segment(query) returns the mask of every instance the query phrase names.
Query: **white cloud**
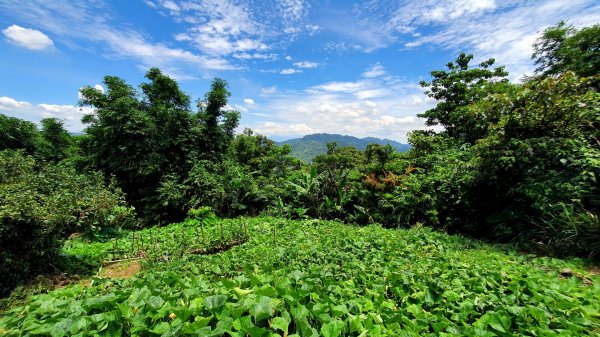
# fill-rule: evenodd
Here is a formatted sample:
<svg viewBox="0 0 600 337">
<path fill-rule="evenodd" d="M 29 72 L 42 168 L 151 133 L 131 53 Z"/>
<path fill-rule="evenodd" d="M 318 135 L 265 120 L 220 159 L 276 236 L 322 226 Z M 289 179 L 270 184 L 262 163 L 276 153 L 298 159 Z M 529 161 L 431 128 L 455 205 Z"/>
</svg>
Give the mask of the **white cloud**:
<svg viewBox="0 0 600 337">
<path fill-rule="evenodd" d="M 290 55 L 288 55 L 284 58 L 289 61 L 293 59 L 292 58 Z"/>
<path fill-rule="evenodd" d="M 260 124 L 253 128 L 257 133 L 271 136 L 275 135 L 296 136 L 310 134 L 317 132 L 316 130 L 310 127 L 303 123 L 293 124 L 288 125 L 271 122 L 265 122 Z"/>
<path fill-rule="evenodd" d="M 297 62 L 293 64 L 295 67 L 300 68 L 315 68 L 319 66 L 319 63 L 315 62 L 305 61 L 300 61 L 302 62 Z"/>
<path fill-rule="evenodd" d="M 0 97 L 0 111 L 5 114 L 14 117 L 30 121 L 38 124 L 44 118 L 53 117 L 63 120 L 68 130 L 78 132 L 83 130 L 84 126 L 81 122 L 81 118 L 86 114 L 93 113 L 94 109 L 87 107 L 78 107 L 71 105 L 63 105 L 43 103 L 35 105 L 24 101 L 18 101 L 9 97 Z"/>
<path fill-rule="evenodd" d="M 361 50 L 361 46 L 357 44 L 344 41 L 329 41 L 325 43 L 324 43 L 322 47 L 324 51 L 329 52 L 343 53 L 351 51 L 356 51 Z"/>
<path fill-rule="evenodd" d="M 25 48 L 33 50 L 43 50 L 51 48 L 54 45 L 52 40 L 46 35 L 38 30 L 21 27 L 17 25 L 12 25 L 1 31 L 5 37 L 12 43 Z"/>
<path fill-rule="evenodd" d="M 280 74 L 287 75 L 298 73 L 299 73 L 303 72 L 300 70 L 291 68 L 287 68 L 280 71 Z"/>
<path fill-rule="evenodd" d="M 307 1 L 301 0 L 280 0 L 279 2 L 280 14 L 279 18 L 283 24 L 283 32 L 294 35 L 300 33 L 302 30 L 302 25 L 308 12 L 310 6 Z"/>
<path fill-rule="evenodd" d="M 321 90 L 331 92 L 355 92 L 366 87 L 366 82 L 337 82 L 333 81 L 335 82 L 330 82 L 312 87 L 311 89 L 316 90 Z"/>
<path fill-rule="evenodd" d="M 3 96 L 5 97 L 0 97 L 0 110 L 9 110 L 22 108 L 31 106 L 30 105 L 30 103 L 23 101 L 17 101 L 14 99 L 9 97 Z"/>
<path fill-rule="evenodd" d="M 375 98 L 378 97 L 385 96 L 388 92 L 389 91 L 384 88 L 375 88 L 377 89 L 360 90 L 355 92 L 354 94 L 357 98 L 362 100 L 365 99 Z"/>
<path fill-rule="evenodd" d="M 406 31 L 408 26 L 422 24 L 448 22 L 456 20 L 462 17 L 473 15 L 479 15 L 497 8 L 496 0 L 459 0 L 449 1 L 423 0 L 417 2 L 413 1 L 403 4 L 397 11 L 390 23 L 398 29 L 402 31 Z"/>
<path fill-rule="evenodd" d="M 56 0 L 51 2 L 33 1 L 5 0 L 0 3 L 0 9 L 4 12 L 11 12 L 13 16 L 23 21 L 31 21 L 44 30 L 50 32 L 63 43 L 74 48 L 82 48 L 78 45 L 81 41 L 98 43 L 101 47 L 96 50 L 107 58 L 125 58 L 132 59 L 138 62 L 140 67 L 146 69 L 152 66 L 158 66 L 164 71 L 180 79 L 187 79 L 192 78 L 191 71 L 206 70 L 223 70 L 236 68 L 225 59 L 217 56 L 196 54 L 184 49 L 170 47 L 163 43 L 149 41 L 146 35 L 118 22 L 113 22 L 105 3 L 101 1 L 77 2 L 62 0 Z"/>
<path fill-rule="evenodd" d="M 268 96 L 276 93 L 277 91 L 277 87 L 275 86 L 273 86 L 271 87 L 262 88 L 261 91 L 261 96 Z"/>
<path fill-rule="evenodd" d="M 232 55 L 234 57 L 238 59 L 245 60 L 255 59 L 272 60 L 276 60 L 277 58 L 277 54 L 272 53 L 268 54 L 262 53 L 250 53 L 244 52 L 242 53 L 236 53 Z"/>
<path fill-rule="evenodd" d="M 377 63 L 371 67 L 364 72 L 363 72 L 362 76 L 368 78 L 373 78 L 385 75 L 386 74 L 385 69 L 380 63 Z"/>
<path fill-rule="evenodd" d="M 94 84 L 94 88 L 102 93 L 105 93 L 105 91 L 104 87 L 100 84 L 96 84 L 95 86 Z"/>
<path fill-rule="evenodd" d="M 253 105 L 255 103 L 253 99 L 247 98 L 243 99 L 244 102 L 249 105 Z"/>
<path fill-rule="evenodd" d="M 233 104 L 235 105 L 231 108 L 233 108 L 238 111 L 244 112 L 248 112 L 248 109 L 247 108 L 243 106 L 238 104 Z"/>
<path fill-rule="evenodd" d="M 261 109 L 269 112 L 269 121 L 257 121 L 244 125 L 268 136 L 290 137 L 319 132 L 346 134 L 361 137 L 374 136 L 390 138 L 405 142 L 407 132 L 418 129 L 429 129 L 416 115 L 433 106 L 434 102 L 426 97 L 418 83 L 406 82 L 390 76 L 347 82 L 330 82 L 316 85 L 300 91 L 291 91 L 273 92 L 265 103 L 261 105 Z"/>
<path fill-rule="evenodd" d="M 392 1 L 372 0 L 360 2 L 353 6 L 351 11 L 345 12 L 323 25 L 328 31 L 332 31 L 345 38 L 340 41 L 330 41 L 325 44 L 324 49 L 329 51 L 344 52 L 360 51 L 369 52 L 394 45 L 398 43 L 405 48 L 416 48 L 428 44 L 458 52 L 464 51 L 473 53 L 478 61 L 492 57 L 496 58 L 498 64 L 506 65 L 514 80 L 532 69 L 531 55 L 532 51 L 531 45 L 542 30 L 563 20 L 578 26 L 597 24 L 600 20 L 600 4 L 593 0 L 575 0 L 571 1 L 557 0 L 450 0 L 446 1 L 432 0 L 413 1 L 409 0 Z"/>
<path fill-rule="evenodd" d="M 173 12 L 179 12 L 180 10 L 180 8 L 175 2 L 171 1 L 162 1 L 162 6 L 167 9 Z"/>
<path fill-rule="evenodd" d="M 267 60 L 276 59 L 276 54 L 265 52 L 274 49 L 284 41 L 294 40 L 297 35 L 303 32 L 311 35 L 319 30 L 319 26 L 304 23 L 310 5 L 302 0 L 283 0 L 275 3 L 257 2 L 242 0 L 154 0 L 148 5 L 162 13 L 168 12 L 178 24 L 185 27 L 183 31 L 174 36 L 177 41 L 189 43 L 201 53 L 216 57 L 232 56 L 240 60 L 260 59 Z"/>
<path fill-rule="evenodd" d="M 312 24 L 308 24 L 305 26 L 308 31 L 310 36 L 312 36 L 321 30 L 321 27 L 318 25 Z"/>
</svg>

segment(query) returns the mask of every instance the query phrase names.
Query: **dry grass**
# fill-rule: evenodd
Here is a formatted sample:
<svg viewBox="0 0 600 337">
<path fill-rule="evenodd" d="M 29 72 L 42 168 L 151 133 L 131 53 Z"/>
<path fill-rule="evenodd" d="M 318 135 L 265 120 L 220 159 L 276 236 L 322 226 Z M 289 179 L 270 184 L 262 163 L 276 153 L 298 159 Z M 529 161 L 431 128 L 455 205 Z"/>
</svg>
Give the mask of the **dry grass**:
<svg viewBox="0 0 600 337">
<path fill-rule="evenodd" d="M 102 267 L 98 274 L 99 277 L 112 278 L 129 278 L 133 276 L 142 270 L 142 265 L 140 261 L 136 259 L 137 260 L 122 261 L 108 264 Z"/>
</svg>

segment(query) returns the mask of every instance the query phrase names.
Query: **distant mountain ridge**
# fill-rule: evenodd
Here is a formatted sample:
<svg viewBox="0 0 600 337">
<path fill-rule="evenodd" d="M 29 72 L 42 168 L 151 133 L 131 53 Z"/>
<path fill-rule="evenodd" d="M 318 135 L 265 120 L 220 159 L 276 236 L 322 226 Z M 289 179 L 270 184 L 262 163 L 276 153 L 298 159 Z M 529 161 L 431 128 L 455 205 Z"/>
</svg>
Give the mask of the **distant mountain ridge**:
<svg viewBox="0 0 600 337">
<path fill-rule="evenodd" d="M 396 151 L 403 152 L 410 149 L 410 145 L 401 143 L 388 139 L 382 139 L 373 137 L 359 138 L 351 136 L 336 134 L 318 133 L 276 143 L 279 145 L 289 144 L 292 149 L 291 155 L 306 162 L 310 162 L 316 155 L 327 153 L 327 148 L 326 144 L 330 142 L 335 142 L 340 146 L 352 146 L 359 150 L 365 150 L 367 145 L 370 143 L 374 143 L 382 145 L 391 145 Z"/>
</svg>

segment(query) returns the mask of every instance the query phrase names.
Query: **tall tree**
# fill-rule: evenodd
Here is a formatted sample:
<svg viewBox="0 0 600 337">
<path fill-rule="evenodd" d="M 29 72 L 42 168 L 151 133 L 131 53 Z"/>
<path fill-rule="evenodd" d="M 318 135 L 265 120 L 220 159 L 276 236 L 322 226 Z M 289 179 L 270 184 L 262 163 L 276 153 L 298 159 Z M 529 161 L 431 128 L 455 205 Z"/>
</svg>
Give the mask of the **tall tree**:
<svg viewBox="0 0 600 337">
<path fill-rule="evenodd" d="M 163 209 L 158 201 L 158 186 L 165 175 L 187 173 L 186 164 L 194 149 L 192 133 L 192 116 L 189 106 L 190 99 L 179 88 L 176 82 L 154 67 L 148 71 L 146 75 L 150 82 L 141 84 L 142 93 L 141 98 L 136 90 L 119 78 L 108 76 L 103 79 L 107 90 L 105 94 L 89 86 L 81 90 L 83 98 L 79 103 L 95 107 L 95 113 L 87 116 L 82 121 L 88 125 L 83 146 L 94 167 L 101 169 L 109 176 L 115 176 L 130 201 L 146 219 L 156 221 L 167 219 L 169 215 L 168 209 Z"/>
<path fill-rule="evenodd" d="M 547 28 L 533 46 L 534 50 L 532 57 L 537 66 L 536 70 L 536 74 L 543 76 L 559 75 L 571 70 L 578 75 L 586 77 L 596 75 L 600 73 L 600 24 L 577 29 L 563 21 L 557 25 Z"/>
<path fill-rule="evenodd" d="M 108 90 L 104 93 L 90 87 L 82 89 L 83 100 L 79 103 L 95 107 L 95 113 L 84 118 L 84 123 L 88 124 L 82 146 L 90 159 L 92 166 L 102 170 L 109 176 L 115 176 L 130 201 L 144 218 L 151 221 L 172 221 L 180 219 L 185 213 L 182 199 L 189 194 L 185 182 L 189 180 L 189 173 L 203 171 L 195 166 L 204 164 L 208 160 L 218 164 L 225 154 L 239 120 L 239 113 L 226 110 L 228 96 L 227 83 L 219 78 L 214 80 L 210 91 L 199 105 L 201 110 L 196 114 L 192 113 L 190 106 L 190 97 L 180 90 L 177 82 L 153 67 L 145 74 L 149 82 L 140 85 L 141 94 L 119 78 L 106 76 L 104 82 Z"/>
<path fill-rule="evenodd" d="M 201 134 L 200 145 L 204 150 L 204 159 L 213 160 L 221 160 L 233 138 L 235 129 L 239 123 L 240 116 L 239 112 L 232 110 L 227 110 L 228 99 L 231 95 L 226 81 L 216 77 L 211 84 L 211 89 L 206 95 L 204 100 L 198 102 L 198 106 L 199 110 L 197 116 L 202 130 Z"/>
<path fill-rule="evenodd" d="M 446 132 L 449 136 L 464 142 L 473 142 L 484 135 L 488 122 L 481 116 L 471 114 L 465 109 L 469 104 L 480 100 L 492 92 L 501 90 L 508 84 L 507 73 L 503 67 L 490 68 L 496 61 L 492 58 L 479 64 L 479 67 L 469 68 L 469 62 L 473 59 L 473 55 L 461 53 L 455 61 L 447 64 L 448 70 L 438 70 L 430 72 L 433 78 L 431 82 L 420 81 L 421 86 L 427 88 L 426 95 L 436 100 L 438 105 L 417 116 L 426 118 L 426 124 L 430 126 L 439 125 L 444 127 Z"/>
<path fill-rule="evenodd" d="M 64 127 L 64 122 L 56 118 L 46 118 L 41 120 L 42 127 L 41 132 L 42 142 L 40 150 L 42 152 L 41 155 L 44 159 L 57 162 L 64 159 L 68 156 L 72 142 L 71 137 Z"/>
</svg>

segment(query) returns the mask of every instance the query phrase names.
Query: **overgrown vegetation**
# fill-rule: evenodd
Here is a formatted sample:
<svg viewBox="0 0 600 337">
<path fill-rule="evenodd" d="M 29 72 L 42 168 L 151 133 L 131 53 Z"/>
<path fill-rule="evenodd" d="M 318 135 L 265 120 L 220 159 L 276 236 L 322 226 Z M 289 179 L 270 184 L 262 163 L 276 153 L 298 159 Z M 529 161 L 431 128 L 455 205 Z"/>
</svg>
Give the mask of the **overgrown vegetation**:
<svg viewBox="0 0 600 337">
<path fill-rule="evenodd" d="M 209 91 L 193 110 L 190 99 L 172 79 L 153 67 L 138 90 L 113 75 L 104 78 L 105 93 L 90 87 L 83 88 L 81 104 L 95 111 L 82 119 L 87 127 L 81 136 L 70 136 L 59 119 L 43 119 L 40 129 L 32 123 L 0 114 L 0 292 L 4 293 L 34 275 L 49 271 L 60 257 L 59 248 L 70 234 L 81 233 L 85 238 L 71 241 L 67 249 L 97 263 L 111 254 L 111 259 L 149 258 L 140 253 L 152 254 L 145 276 L 128 281 L 95 280 L 94 288 L 72 287 L 32 299 L 30 305 L 13 309 L 0 326 L 14 336 L 26 331 L 57 335 L 105 333 L 138 335 L 183 332 L 262 336 L 266 332 L 304 335 L 393 334 L 504 335 L 584 334 L 598 332 L 597 283 L 585 289 L 576 278 L 562 281 L 540 269 L 538 263 L 561 264 L 553 260 L 526 261 L 525 257 L 502 255 L 475 241 L 447 237 L 429 230 L 391 231 L 368 225 L 377 224 L 389 228 L 421 226 L 512 245 L 521 250 L 564 257 L 576 256 L 596 261 L 600 258 L 599 184 L 600 164 L 600 88 L 598 25 L 577 30 L 562 23 L 545 31 L 534 46 L 535 75 L 516 83 L 508 82 L 508 73 L 491 58 L 473 67 L 473 56 L 463 53 L 421 84 L 438 104 L 421 115 L 429 126 L 443 127 L 443 131 L 415 131 L 409 134 L 410 152 L 398 153 L 389 145 L 370 144 L 363 150 L 332 143 L 308 165 L 290 156 L 291 147 L 281 146 L 249 129 L 235 136 L 240 114 L 228 109 L 229 88 L 223 79 L 214 79 Z M 250 220 L 255 234 L 244 250 L 238 246 L 248 238 L 237 220 L 217 221 L 217 217 L 255 216 L 261 214 L 277 215 L 279 220 Z M 369 226 L 364 228 L 344 227 L 340 222 Z M 212 257 L 194 256 L 225 251 Z M 139 226 L 142 232 L 122 231 Z M 470 253 L 458 251 L 474 245 Z"/>
<path fill-rule="evenodd" d="M 319 336 L 489 336 L 537 336 L 541 335 L 594 336 L 600 330 L 600 278 L 589 275 L 576 264 L 545 258 L 534 258 L 458 236 L 449 236 L 423 227 L 406 230 L 387 230 L 374 225 L 358 228 L 331 221 L 292 221 L 275 218 L 246 218 L 239 220 L 219 220 L 204 229 L 215 239 L 220 237 L 220 227 L 240 230 L 239 222 L 244 223 L 250 237 L 249 241 L 216 255 L 172 254 L 169 262 L 154 260 L 145 263 L 143 271 L 128 279 L 93 278 L 89 286 L 75 285 L 30 298 L 25 305 L 16 305 L 4 312 L 0 321 L 0 330 L 7 336 L 45 335 L 106 336 Z M 81 254 L 90 259 L 110 258 L 111 242 L 87 244 L 78 240 L 67 246 L 67 252 Z M 154 230 L 157 237 L 168 242 L 186 224 L 178 224 Z M 560 276 L 564 268 L 571 268 L 570 275 Z"/>
<path fill-rule="evenodd" d="M 17 151 L 1 151 L 0 156 L 0 236 L 0 294 L 5 294 L 14 286 L 32 276 L 53 270 L 53 264 L 57 264 L 58 254 L 63 241 L 68 235 L 77 232 L 92 237 L 112 229 L 134 226 L 133 210 L 126 206 L 123 194 L 114 184 L 105 185 L 101 174 L 78 174 L 72 168 L 53 164 L 39 165 L 34 158 Z"/>
</svg>

